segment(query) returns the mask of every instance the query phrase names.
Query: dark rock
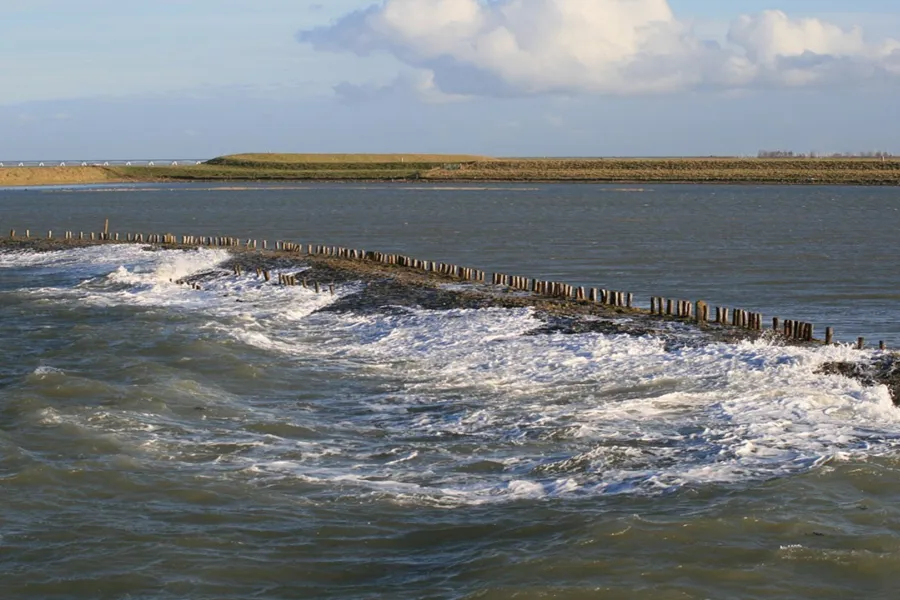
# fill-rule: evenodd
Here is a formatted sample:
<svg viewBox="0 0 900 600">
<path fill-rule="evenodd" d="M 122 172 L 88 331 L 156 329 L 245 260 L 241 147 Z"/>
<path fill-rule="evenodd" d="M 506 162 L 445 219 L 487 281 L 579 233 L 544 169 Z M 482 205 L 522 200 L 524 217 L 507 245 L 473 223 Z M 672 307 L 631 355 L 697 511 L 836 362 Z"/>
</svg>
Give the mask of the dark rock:
<svg viewBox="0 0 900 600">
<path fill-rule="evenodd" d="M 854 379 L 868 386 L 885 385 L 888 389 L 895 405 L 900 406 L 900 366 L 897 355 L 891 354 L 885 354 L 874 357 L 871 361 L 863 362 L 834 362 L 826 363 L 816 372 L 822 374 L 837 374 Z"/>
</svg>

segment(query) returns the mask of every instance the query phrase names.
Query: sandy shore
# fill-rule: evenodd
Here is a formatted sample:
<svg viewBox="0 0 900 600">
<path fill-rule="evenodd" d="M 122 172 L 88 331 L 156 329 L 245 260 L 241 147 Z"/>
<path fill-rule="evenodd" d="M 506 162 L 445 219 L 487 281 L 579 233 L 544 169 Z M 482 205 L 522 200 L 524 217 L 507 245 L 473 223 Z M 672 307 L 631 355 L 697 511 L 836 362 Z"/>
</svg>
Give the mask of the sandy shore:
<svg viewBox="0 0 900 600">
<path fill-rule="evenodd" d="M 88 166 L 89 167 L 8 167 L 0 168 L 0 186 L 34 186 L 112 183 L 130 181 L 109 168 Z"/>
</svg>

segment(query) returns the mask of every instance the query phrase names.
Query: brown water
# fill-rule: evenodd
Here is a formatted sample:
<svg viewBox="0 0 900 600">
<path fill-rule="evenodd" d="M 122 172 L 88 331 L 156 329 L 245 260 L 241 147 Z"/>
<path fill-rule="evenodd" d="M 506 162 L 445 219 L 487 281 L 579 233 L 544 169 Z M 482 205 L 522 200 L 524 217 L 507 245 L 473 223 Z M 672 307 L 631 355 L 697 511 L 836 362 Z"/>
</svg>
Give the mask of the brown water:
<svg viewBox="0 0 900 600">
<path fill-rule="evenodd" d="M 660 339 L 599 335 L 527 335 L 540 324 L 528 310 L 434 311 L 398 309 L 370 315 L 327 312 L 332 297 L 223 274 L 202 293 L 173 285 L 168 279 L 216 267 L 226 257 L 218 251 L 148 253 L 133 245 L 43 254 L 0 254 L 0 594 L 1 598 L 295 598 L 301 597 L 504 598 L 803 598 L 892 597 L 900 548 L 900 420 L 885 390 L 814 372 L 824 361 L 868 357 L 846 346 L 814 350 L 756 344 L 668 347 Z M 66 190 L 0 190 L 2 230 L 99 230 L 107 217 L 112 230 L 232 235 L 364 247 L 518 274 L 633 291 L 644 304 L 652 294 L 698 299 L 836 327 L 840 337 L 900 342 L 896 314 L 895 189 L 661 186 L 624 190 L 619 186 L 468 186 L 460 189 L 402 186 L 256 186 L 227 190 L 205 184 Z"/>
</svg>

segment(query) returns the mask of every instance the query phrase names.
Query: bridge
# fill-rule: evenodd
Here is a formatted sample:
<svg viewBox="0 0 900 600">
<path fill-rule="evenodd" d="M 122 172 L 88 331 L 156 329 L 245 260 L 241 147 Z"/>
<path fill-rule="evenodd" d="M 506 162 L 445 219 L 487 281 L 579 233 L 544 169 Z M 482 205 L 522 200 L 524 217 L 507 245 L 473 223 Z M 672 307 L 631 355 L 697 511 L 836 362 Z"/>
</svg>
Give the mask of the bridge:
<svg viewBox="0 0 900 600">
<path fill-rule="evenodd" d="M 163 159 L 96 159 L 86 160 L 82 159 L 66 160 L 6 160 L 0 161 L 0 168 L 21 167 L 31 167 L 35 168 L 48 167 L 125 166 L 188 166 L 199 165 L 209 160 L 192 158 L 187 159 L 179 158 L 165 158 Z"/>
</svg>

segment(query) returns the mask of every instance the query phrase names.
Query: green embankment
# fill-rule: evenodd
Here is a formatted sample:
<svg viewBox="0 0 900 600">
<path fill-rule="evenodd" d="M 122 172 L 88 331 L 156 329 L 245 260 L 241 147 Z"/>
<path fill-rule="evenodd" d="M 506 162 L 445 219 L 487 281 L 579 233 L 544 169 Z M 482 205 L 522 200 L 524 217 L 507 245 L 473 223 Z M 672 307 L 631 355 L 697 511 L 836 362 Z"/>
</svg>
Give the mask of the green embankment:
<svg viewBox="0 0 900 600">
<path fill-rule="evenodd" d="M 666 182 L 707 183 L 900 185 L 900 159 L 743 159 L 739 158 L 605 159 L 498 159 L 468 155 L 393 154 L 242 154 L 220 157 L 199 165 L 185 166 L 0 169 L 0 185 L 41 185 L 127 181 L 342 181 L 480 181 L 574 181 L 660 183 Z"/>
<path fill-rule="evenodd" d="M 242 154 L 215 158 L 201 165 L 180 167 L 115 167 L 122 176 L 130 179 L 181 180 L 358 180 L 410 180 L 426 178 L 428 173 L 446 170 L 458 170 L 465 166 L 490 163 L 491 159 L 484 157 L 465 155 L 394 154 L 390 155 L 360 154 Z"/>
</svg>

